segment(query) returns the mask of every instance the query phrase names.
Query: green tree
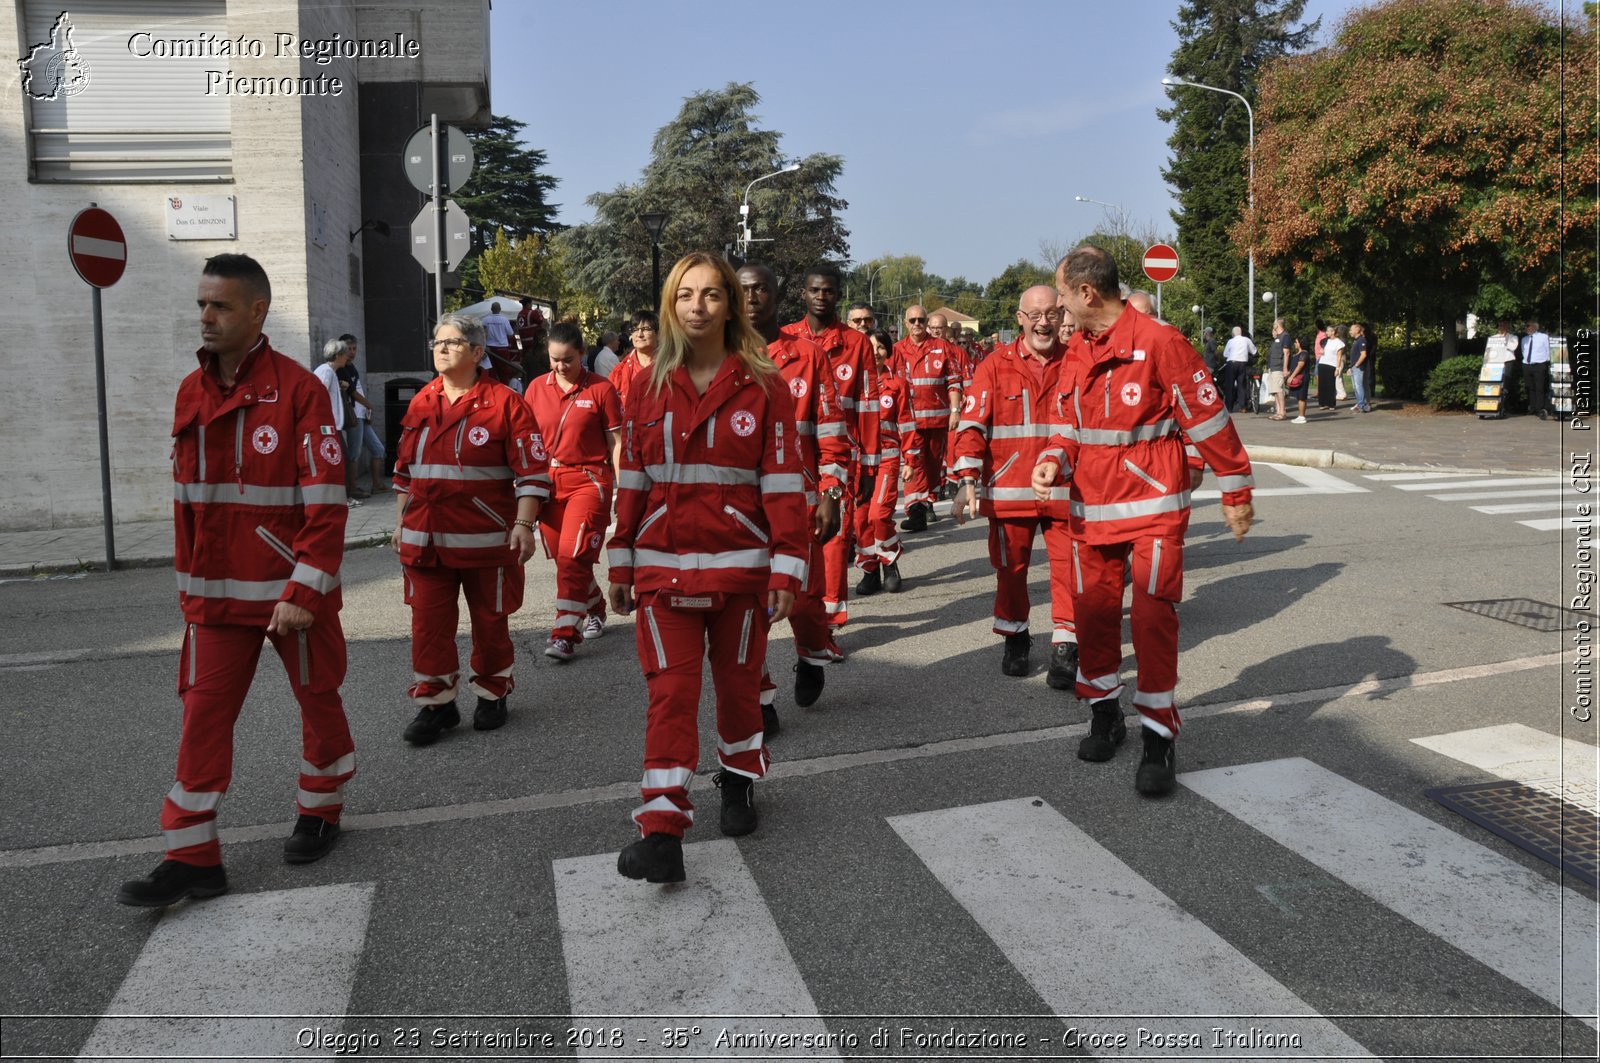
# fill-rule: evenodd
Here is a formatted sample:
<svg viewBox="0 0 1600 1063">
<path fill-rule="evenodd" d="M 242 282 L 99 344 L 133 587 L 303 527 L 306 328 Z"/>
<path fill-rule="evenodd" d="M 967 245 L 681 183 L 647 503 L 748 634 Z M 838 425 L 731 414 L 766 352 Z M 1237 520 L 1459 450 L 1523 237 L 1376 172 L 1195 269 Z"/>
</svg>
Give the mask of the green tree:
<svg viewBox="0 0 1600 1063">
<path fill-rule="evenodd" d="M 527 124 L 504 115 L 495 115 L 487 129 L 466 131 L 474 152 L 474 170 L 466 183 L 452 196 L 468 216 L 471 225 L 473 249 L 461 265 L 459 287 L 449 303 L 456 306 L 473 303 L 494 286 L 485 284 L 480 275 L 480 255 L 493 244 L 499 231 L 506 232 L 513 243 L 534 236 L 546 236 L 563 228 L 556 220 L 557 205 L 547 201 L 560 179 L 546 172 L 547 152 L 523 146 L 518 136 Z"/>
<path fill-rule="evenodd" d="M 730 251 L 740 232 L 739 206 L 748 183 L 779 169 L 787 160 L 780 153 L 781 133 L 759 128 L 753 110 L 761 98 L 750 83 L 731 83 L 724 88 L 689 96 L 677 116 L 657 132 L 641 180 L 587 197 L 596 214 L 595 222 L 574 228 L 568 236 L 576 286 L 592 292 L 608 307 L 617 313 L 657 303 L 651 288 L 651 241 L 639 218 L 645 212 L 664 212 L 667 218 L 660 242 L 663 278 L 674 259 L 693 250 Z M 785 320 L 800 316 L 799 287 L 804 270 L 820 261 L 841 261 L 848 255 L 847 232 L 837 214 L 847 205 L 832 193 L 844 165 L 839 155 L 815 154 L 799 161 L 799 171 L 756 184 L 750 193 L 751 227 L 759 242 L 751 244 L 749 257 L 769 263 L 786 285 L 782 313 Z"/>
<path fill-rule="evenodd" d="M 1020 259 L 1007 267 L 985 285 L 984 293 L 987 298 L 986 311 L 981 315 L 982 329 L 985 335 L 1007 328 L 1015 328 L 1015 314 L 1022 293 L 1032 286 L 1040 284 L 1053 284 L 1053 270 L 1044 268 L 1036 262 Z"/>
<path fill-rule="evenodd" d="M 1503 310 L 1509 296 L 1538 312 L 1554 309 L 1564 284 L 1594 298 L 1599 125 L 1595 83 L 1596 37 L 1590 20 L 1562 21 L 1544 7 L 1518 0 L 1393 0 L 1348 15 L 1329 49 L 1273 64 L 1263 77 L 1255 230 L 1259 252 L 1278 263 L 1317 265 L 1355 288 L 1369 317 L 1415 317 L 1440 324 L 1445 358 L 1455 353 L 1455 320 L 1473 303 Z M 1246 240 L 1250 226 L 1239 224 L 1233 235 Z M 1305 151 L 1304 145 L 1326 145 L 1326 151 Z"/>
<path fill-rule="evenodd" d="M 1157 111 L 1161 119 L 1172 122 L 1172 163 L 1162 173 L 1176 193 L 1180 209 L 1173 213 L 1186 274 L 1194 281 L 1210 313 L 1243 323 L 1248 320 L 1246 242 L 1236 239 L 1229 229 L 1243 216 L 1248 199 L 1249 125 L 1246 108 L 1230 96 L 1193 87 L 1174 87 L 1167 90 L 1175 106 Z M 1259 71 L 1270 61 L 1308 47 L 1320 25 L 1320 20 L 1293 29 L 1303 12 L 1306 0 L 1189 0 L 1181 5 L 1173 24 L 1180 42 L 1169 63 L 1169 72 L 1183 79 L 1235 92 L 1254 104 Z M 1261 167 L 1268 157 L 1259 136 L 1256 143 L 1257 197 Z M 1298 144 L 1295 155 L 1319 150 L 1318 144 Z"/>
</svg>

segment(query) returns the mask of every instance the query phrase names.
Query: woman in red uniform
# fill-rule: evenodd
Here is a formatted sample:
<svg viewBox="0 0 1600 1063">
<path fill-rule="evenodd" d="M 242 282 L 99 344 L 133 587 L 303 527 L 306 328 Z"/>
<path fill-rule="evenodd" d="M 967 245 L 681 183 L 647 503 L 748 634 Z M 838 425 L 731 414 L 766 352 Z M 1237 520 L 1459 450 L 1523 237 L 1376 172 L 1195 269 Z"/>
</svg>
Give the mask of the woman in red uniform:
<svg viewBox="0 0 1600 1063">
<path fill-rule="evenodd" d="M 643 837 L 620 852 L 617 869 L 626 877 L 664 883 L 684 880 L 681 840 L 695 813 L 687 792 L 699 760 L 697 719 L 703 661 L 708 657 L 715 687 L 723 835 L 746 835 L 758 825 L 751 792 L 770 760 L 763 742 L 759 689 L 770 622 L 786 619 L 805 576 L 807 550 L 804 488 L 791 395 L 758 335 L 749 326 L 737 277 L 720 256 L 696 251 L 677 262 L 662 288 L 662 339 L 649 376 L 635 381 L 625 416 L 615 535 L 609 545 L 611 605 L 623 614 L 638 608 L 637 643 L 649 693 L 641 806 L 632 814 Z"/>
<path fill-rule="evenodd" d="M 521 397 L 479 369 L 486 335 L 482 323 L 469 315 L 445 314 L 440 318 L 430 347 L 438 374 L 413 397 L 403 421 L 393 482 L 398 501 L 395 546 L 404 566 L 405 601 L 412 607 L 413 679 L 409 694 L 420 710 L 403 735 L 412 745 L 427 745 L 461 720 L 455 702 L 461 679 L 456 643 L 459 592 L 465 593 L 473 634 L 468 686 L 477 696 L 473 728 L 488 731 L 505 723 L 514 656 L 507 620 L 523 602 L 524 564 L 534 551 L 534 523 L 550 488 L 545 455 L 539 447 L 538 425 Z"/>
<path fill-rule="evenodd" d="M 606 378 L 583 368 L 584 338 L 576 325 L 562 322 L 549 329 L 548 348 L 552 370 L 530 385 L 524 397 L 542 433 L 540 450 L 548 455 L 552 485 L 551 501 L 541 509 L 540 524 L 545 549 L 555 562 L 557 582 L 556 619 L 545 654 L 562 662 L 573 659 L 577 643 L 602 636 L 606 606 L 593 574 L 610 516 L 614 476 L 612 460 L 622 422 L 622 407 L 616 391 Z"/>
</svg>

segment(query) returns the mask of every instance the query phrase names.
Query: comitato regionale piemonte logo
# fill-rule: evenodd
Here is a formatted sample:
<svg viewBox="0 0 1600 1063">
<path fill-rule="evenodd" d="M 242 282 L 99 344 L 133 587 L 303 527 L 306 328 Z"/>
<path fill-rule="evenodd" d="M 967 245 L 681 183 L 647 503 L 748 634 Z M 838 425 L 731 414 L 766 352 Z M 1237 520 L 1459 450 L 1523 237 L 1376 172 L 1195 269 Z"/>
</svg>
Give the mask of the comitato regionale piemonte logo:
<svg viewBox="0 0 1600 1063">
<path fill-rule="evenodd" d="M 31 46 L 27 55 L 17 61 L 22 73 L 22 87 L 25 94 L 34 100 L 53 101 L 63 95 L 75 96 L 89 85 L 89 65 L 73 45 L 73 29 L 68 12 L 62 11 L 53 24 L 49 39 Z"/>
</svg>

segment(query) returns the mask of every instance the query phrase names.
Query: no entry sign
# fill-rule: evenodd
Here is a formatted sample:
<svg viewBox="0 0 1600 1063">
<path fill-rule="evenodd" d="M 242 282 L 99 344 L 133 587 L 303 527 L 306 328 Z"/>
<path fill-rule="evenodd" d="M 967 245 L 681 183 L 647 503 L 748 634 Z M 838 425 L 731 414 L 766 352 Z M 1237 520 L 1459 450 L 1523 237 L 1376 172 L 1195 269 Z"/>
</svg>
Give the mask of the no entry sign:
<svg viewBox="0 0 1600 1063">
<path fill-rule="evenodd" d="M 1152 281 L 1162 283 L 1172 280 L 1177 274 L 1179 267 L 1179 261 L 1176 249 L 1168 245 L 1159 243 L 1148 248 L 1142 260 L 1143 270 Z"/>
<path fill-rule="evenodd" d="M 77 213 L 69 227 L 69 256 L 76 271 L 84 281 L 97 288 L 104 288 L 114 285 L 123 274 L 126 265 L 127 245 L 123 232 L 115 218 L 106 211 L 98 208 L 89 208 Z"/>
</svg>

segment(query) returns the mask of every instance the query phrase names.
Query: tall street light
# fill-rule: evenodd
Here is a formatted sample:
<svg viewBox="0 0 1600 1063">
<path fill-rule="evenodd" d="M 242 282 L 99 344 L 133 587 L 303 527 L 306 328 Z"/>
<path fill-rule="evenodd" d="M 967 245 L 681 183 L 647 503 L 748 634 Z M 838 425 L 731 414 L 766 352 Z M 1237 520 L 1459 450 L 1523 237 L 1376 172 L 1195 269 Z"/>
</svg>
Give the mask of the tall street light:
<svg viewBox="0 0 1600 1063">
<path fill-rule="evenodd" d="M 1253 109 L 1247 99 L 1238 93 L 1223 88 L 1198 83 L 1176 76 L 1162 78 L 1162 84 L 1173 87 L 1186 86 L 1221 93 L 1238 99 L 1246 107 L 1249 126 L 1249 173 L 1247 189 L 1249 207 L 1253 214 L 1254 170 L 1254 138 Z M 1254 285 L 1254 241 L 1253 236 L 1248 254 L 1248 323 L 1249 333 L 1253 341 L 1255 304 Z"/>
<path fill-rule="evenodd" d="M 641 222 L 646 229 L 652 241 L 652 290 L 651 299 L 653 303 L 659 300 L 661 282 L 660 271 L 659 241 L 668 216 L 663 212 L 647 212 L 639 216 Z"/>
<path fill-rule="evenodd" d="M 1204 322 L 1205 307 L 1199 303 L 1192 306 L 1192 312 L 1198 314 L 1200 319 L 1202 341 L 1205 327 Z"/>
<path fill-rule="evenodd" d="M 757 178 L 748 183 L 746 187 L 740 209 L 741 220 L 740 253 L 741 259 L 746 258 L 748 253 L 748 246 L 753 240 L 749 223 L 749 205 L 748 200 L 751 188 L 756 183 L 799 170 L 801 166 L 797 161 L 770 173 Z"/>
<path fill-rule="evenodd" d="M 1080 195 L 1074 195 L 1074 201 L 1099 205 L 1108 209 L 1111 213 L 1111 219 L 1118 230 L 1117 235 L 1126 235 L 1127 227 L 1127 211 L 1120 205 Z"/>
<path fill-rule="evenodd" d="M 892 263 L 885 262 L 871 272 L 869 276 L 869 286 L 868 301 L 869 307 L 873 305 L 873 287 L 876 275 Z"/>
</svg>

